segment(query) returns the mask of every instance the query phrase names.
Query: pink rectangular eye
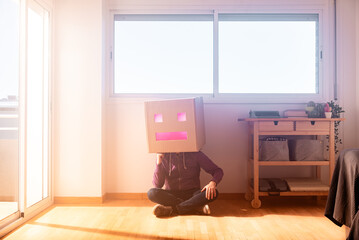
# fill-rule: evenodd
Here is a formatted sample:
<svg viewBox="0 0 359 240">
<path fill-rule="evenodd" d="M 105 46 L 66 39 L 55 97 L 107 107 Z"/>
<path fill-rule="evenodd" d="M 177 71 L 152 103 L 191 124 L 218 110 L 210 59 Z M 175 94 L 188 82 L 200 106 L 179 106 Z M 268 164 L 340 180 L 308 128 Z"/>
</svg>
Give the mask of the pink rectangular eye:
<svg viewBox="0 0 359 240">
<path fill-rule="evenodd" d="M 187 140 L 187 132 L 159 132 L 161 133 L 156 133 L 156 141 L 176 140 Z"/>
<path fill-rule="evenodd" d="M 155 122 L 159 123 L 157 122 L 163 122 L 163 118 L 162 114 L 155 114 L 154 117 Z"/>
<path fill-rule="evenodd" d="M 178 121 L 182 122 L 185 121 L 186 121 L 186 113 L 184 112 L 180 113 L 178 113 L 177 116 Z"/>
</svg>

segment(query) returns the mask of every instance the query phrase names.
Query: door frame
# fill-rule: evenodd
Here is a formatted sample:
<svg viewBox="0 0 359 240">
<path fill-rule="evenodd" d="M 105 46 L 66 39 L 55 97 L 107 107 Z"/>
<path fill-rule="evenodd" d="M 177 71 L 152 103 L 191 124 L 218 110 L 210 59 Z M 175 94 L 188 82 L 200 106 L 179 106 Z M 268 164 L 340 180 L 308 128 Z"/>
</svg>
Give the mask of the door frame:
<svg viewBox="0 0 359 240">
<path fill-rule="evenodd" d="M 19 180 L 18 211 L 0 221 L 0 237 L 5 235 L 52 205 L 54 201 L 53 192 L 53 137 L 52 133 L 53 119 L 52 107 L 53 101 L 53 73 L 52 69 L 53 57 L 53 5 L 52 0 L 19 0 L 20 12 L 20 38 L 19 50 L 20 54 L 19 61 L 19 103 L 18 107 L 19 117 L 19 138 L 18 157 L 19 165 Z M 48 114 L 49 116 L 48 123 L 48 196 L 40 201 L 29 207 L 26 207 L 26 121 L 27 75 L 27 14 L 29 6 L 34 3 L 42 7 L 49 15 L 48 55 L 48 81 Z"/>
</svg>

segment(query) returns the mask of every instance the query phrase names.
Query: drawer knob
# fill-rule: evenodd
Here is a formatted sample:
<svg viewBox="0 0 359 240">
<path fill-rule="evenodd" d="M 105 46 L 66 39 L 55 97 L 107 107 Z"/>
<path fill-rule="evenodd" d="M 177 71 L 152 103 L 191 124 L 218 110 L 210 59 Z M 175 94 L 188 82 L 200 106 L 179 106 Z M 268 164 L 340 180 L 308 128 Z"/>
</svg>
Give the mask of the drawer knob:
<svg viewBox="0 0 359 240">
<path fill-rule="evenodd" d="M 276 125 L 278 125 L 278 121 L 274 121 L 274 125 L 278 126 Z"/>
<path fill-rule="evenodd" d="M 311 125 L 315 126 L 313 125 L 315 125 L 315 121 L 311 121 Z"/>
</svg>

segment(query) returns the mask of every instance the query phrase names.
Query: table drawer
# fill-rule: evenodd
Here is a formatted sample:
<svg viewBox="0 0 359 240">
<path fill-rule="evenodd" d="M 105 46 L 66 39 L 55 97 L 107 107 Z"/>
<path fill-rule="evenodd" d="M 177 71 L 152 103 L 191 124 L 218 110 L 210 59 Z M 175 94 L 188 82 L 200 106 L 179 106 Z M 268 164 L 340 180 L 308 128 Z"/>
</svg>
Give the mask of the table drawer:
<svg viewBox="0 0 359 240">
<path fill-rule="evenodd" d="M 289 131 L 293 131 L 294 129 L 294 125 L 292 121 L 267 121 L 263 122 L 259 122 L 259 131 L 267 131 L 274 132 Z"/>
<path fill-rule="evenodd" d="M 297 122 L 296 123 L 296 131 L 314 131 L 327 132 L 329 133 L 330 126 L 330 122 L 312 121 L 299 121 Z"/>
</svg>

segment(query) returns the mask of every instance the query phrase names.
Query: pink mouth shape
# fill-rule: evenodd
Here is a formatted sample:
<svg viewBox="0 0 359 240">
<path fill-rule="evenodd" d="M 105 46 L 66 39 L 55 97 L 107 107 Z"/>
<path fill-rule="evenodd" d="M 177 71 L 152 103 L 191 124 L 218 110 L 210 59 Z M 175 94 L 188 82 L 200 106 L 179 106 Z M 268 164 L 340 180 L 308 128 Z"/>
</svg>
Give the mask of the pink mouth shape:
<svg viewBox="0 0 359 240">
<path fill-rule="evenodd" d="M 187 132 L 159 132 L 161 133 L 156 133 L 156 141 L 160 141 L 175 140 L 187 140 Z"/>
</svg>

